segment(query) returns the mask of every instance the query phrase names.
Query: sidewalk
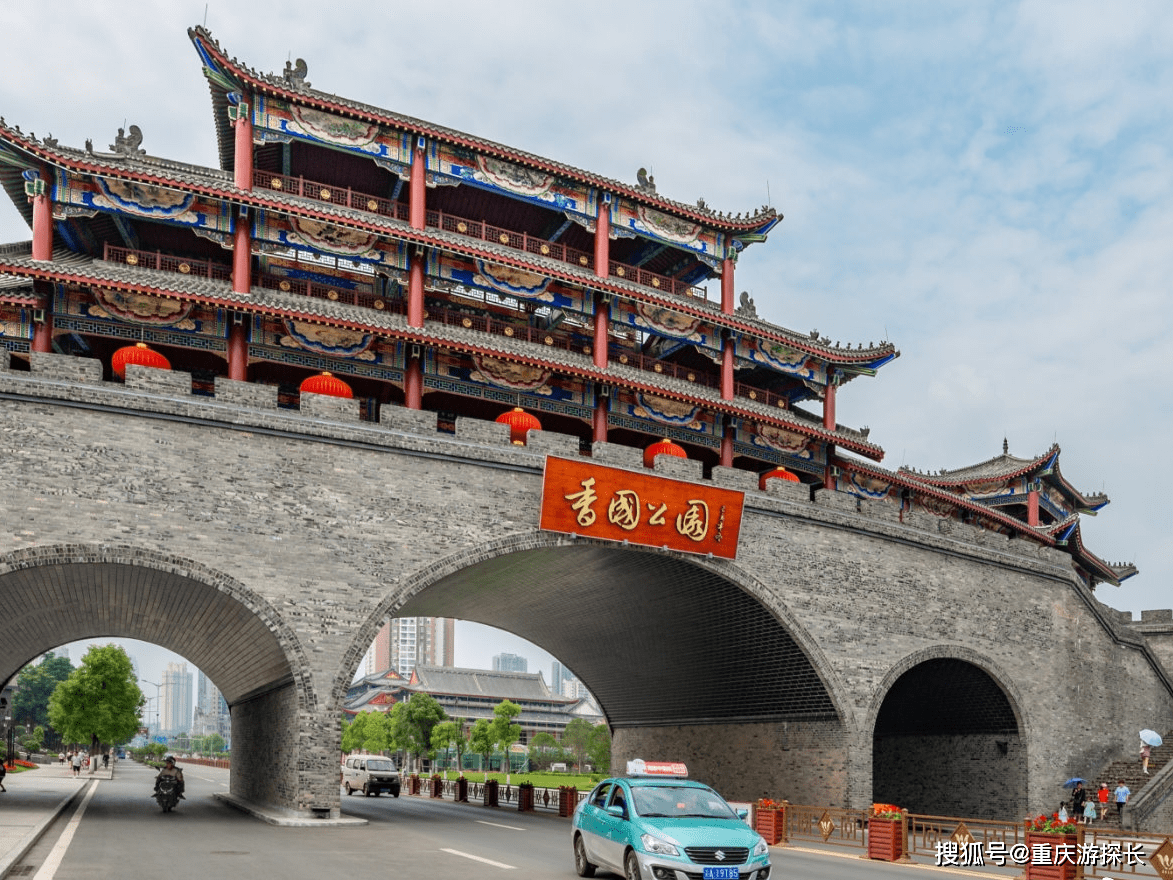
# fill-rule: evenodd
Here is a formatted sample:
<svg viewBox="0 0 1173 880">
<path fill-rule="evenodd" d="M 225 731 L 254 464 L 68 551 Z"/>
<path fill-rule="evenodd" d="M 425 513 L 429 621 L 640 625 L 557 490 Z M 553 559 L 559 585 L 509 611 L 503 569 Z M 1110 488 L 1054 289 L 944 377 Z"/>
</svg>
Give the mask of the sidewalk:
<svg viewBox="0 0 1173 880">
<path fill-rule="evenodd" d="M 114 768 L 89 773 L 84 771 L 75 779 L 71 768 L 56 763 L 17 774 L 9 773 L 3 782 L 8 792 L 0 792 L 0 878 L 6 877 L 9 871 L 32 847 L 53 821 L 92 779 L 112 779 Z"/>
</svg>

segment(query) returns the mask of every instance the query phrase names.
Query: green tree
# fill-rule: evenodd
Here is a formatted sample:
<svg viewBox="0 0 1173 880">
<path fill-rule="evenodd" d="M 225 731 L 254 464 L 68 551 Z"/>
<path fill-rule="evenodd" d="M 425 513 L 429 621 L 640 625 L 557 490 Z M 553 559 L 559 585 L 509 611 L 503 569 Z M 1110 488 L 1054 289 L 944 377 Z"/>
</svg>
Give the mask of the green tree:
<svg viewBox="0 0 1173 880">
<path fill-rule="evenodd" d="M 435 726 L 432 732 L 432 749 L 437 753 L 442 750 L 454 750 L 457 754 L 457 769 L 462 768 L 463 755 L 469 746 L 464 719 L 455 719 L 441 722 Z"/>
<path fill-rule="evenodd" d="M 360 751 L 368 753 L 380 753 L 394 748 L 391 738 L 391 724 L 385 713 L 377 711 L 367 711 L 358 714 L 352 721 L 343 723 L 342 748 L 344 752 Z"/>
<path fill-rule="evenodd" d="M 499 748 L 503 753 L 506 773 L 506 784 L 509 785 L 511 765 L 510 748 L 519 738 L 521 734 L 521 726 L 512 722 L 521 712 L 521 707 L 506 698 L 494 708 L 494 718 L 491 724 L 491 733 L 495 749 Z"/>
<path fill-rule="evenodd" d="M 592 729 L 587 746 L 587 753 L 595 773 L 606 773 L 610 772 L 611 754 L 611 733 L 608 726 L 604 723 L 600 723 Z"/>
<path fill-rule="evenodd" d="M 425 693 L 414 693 L 407 701 L 396 705 L 392 712 L 393 738 L 397 745 L 415 756 L 417 764 L 423 755 L 433 756 L 432 734 L 436 725 L 446 720 L 448 716 L 435 698 Z"/>
<path fill-rule="evenodd" d="M 548 770 L 551 764 L 563 760 L 565 754 L 557 741 L 550 733 L 541 732 L 534 735 L 529 742 L 529 750 L 530 760 L 541 770 Z"/>
<path fill-rule="evenodd" d="M 225 749 L 225 742 L 222 736 L 218 733 L 213 733 L 207 736 L 205 746 L 208 753 L 215 754 L 222 753 Z"/>
<path fill-rule="evenodd" d="M 488 778 L 489 759 L 494 747 L 494 733 L 491 722 L 487 719 L 481 718 L 476 720 L 471 730 L 469 739 L 471 749 L 482 757 L 482 769 L 485 774 L 485 782 Z"/>
<path fill-rule="evenodd" d="M 26 760 L 31 760 L 32 753 L 40 751 L 42 747 L 44 739 L 45 731 L 42 726 L 38 725 L 29 733 L 25 733 L 19 740 L 20 749 L 24 751 L 26 755 Z"/>
<path fill-rule="evenodd" d="M 574 718 L 567 724 L 562 736 L 562 742 L 564 746 L 572 755 L 579 771 L 582 772 L 588 759 L 590 745 L 593 728 L 589 722 L 582 718 Z"/>
<path fill-rule="evenodd" d="M 124 649 L 113 644 L 90 647 L 82 661 L 82 665 L 54 690 L 49 703 L 50 724 L 68 741 L 79 743 L 89 741 L 92 754 L 97 754 L 101 743 L 115 743 L 127 741 L 138 731 L 139 713 L 146 700 L 137 685 L 134 669 Z"/>
<path fill-rule="evenodd" d="M 26 666 L 19 674 L 17 691 L 13 701 L 13 719 L 15 723 L 23 725 L 30 729 L 39 726 L 46 728 L 50 727 L 49 710 L 49 699 L 57 685 L 67 679 L 75 669 L 67 657 L 57 657 L 53 652 L 48 652 L 39 664 Z"/>
</svg>

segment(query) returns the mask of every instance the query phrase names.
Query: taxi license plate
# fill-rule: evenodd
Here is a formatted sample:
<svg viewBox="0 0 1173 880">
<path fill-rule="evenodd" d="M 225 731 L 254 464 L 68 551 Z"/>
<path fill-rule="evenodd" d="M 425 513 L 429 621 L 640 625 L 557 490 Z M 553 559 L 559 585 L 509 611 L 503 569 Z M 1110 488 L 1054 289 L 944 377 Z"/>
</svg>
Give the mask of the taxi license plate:
<svg viewBox="0 0 1173 880">
<path fill-rule="evenodd" d="M 704 880 L 739 880 L 740 873 L 738 867 L 724 867 L 704 866 L 702 876 Z"/>
</svg>

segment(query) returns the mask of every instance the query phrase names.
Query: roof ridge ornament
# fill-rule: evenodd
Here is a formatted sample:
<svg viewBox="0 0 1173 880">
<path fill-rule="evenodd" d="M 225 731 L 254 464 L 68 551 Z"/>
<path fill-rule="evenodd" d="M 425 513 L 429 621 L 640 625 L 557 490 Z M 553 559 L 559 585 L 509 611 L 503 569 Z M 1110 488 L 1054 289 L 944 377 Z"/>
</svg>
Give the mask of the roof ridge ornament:
<svg viewBox="0 0 1173 880">
<path fill-rule="evenodd" d="M 637 189 L 652 194 L 656 193 L 656 188 L 654 176 L 648 174 L 646 168 L 640 167 L 637 172 Z"/>
<path fill-rule="evenodd" d="M 283 75 L 286 81 L 295 88 L 309 88 L 311 84 L 305 79 L 308 72 L 308 65 L 304 59 L 298 58 L 295 65 L 291 65 L 289 61 L 286 62 Z"/>
<path fill-rule="evenodd" d="M 140 148 L 143 138 L 141 130 L 138 126 L 133 124 L 129 126 L 130 134 L 126 135 L 123 128 L 119 128 L 114 144 L 110 145 L 110 149 L 119 155 L 132 156 L 146 155 L 146 151 Z"/>
</svg>

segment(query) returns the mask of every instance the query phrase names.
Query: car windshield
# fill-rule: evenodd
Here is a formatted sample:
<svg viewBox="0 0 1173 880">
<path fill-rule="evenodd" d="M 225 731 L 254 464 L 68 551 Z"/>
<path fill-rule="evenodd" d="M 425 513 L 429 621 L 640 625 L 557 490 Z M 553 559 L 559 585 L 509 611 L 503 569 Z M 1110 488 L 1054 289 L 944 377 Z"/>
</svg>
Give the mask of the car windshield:
<svg viewBox="0 0 1173 880">
<path fill-rule="evenodd" d="M 390 771 L 394 769 L 390 760 L 367 760 L 367 769 L 370 771 Z"/>
<path fill-rule="evenodd" d="M 636 812 L 642 817 L 669 817 L 678 818 L 689 817 L 723 819 L 737 819 L 736 815 L 722 797 L 707 788 L 676 786 L 647 786 L 633 785 L 631 789 Z"/>
</svg>

